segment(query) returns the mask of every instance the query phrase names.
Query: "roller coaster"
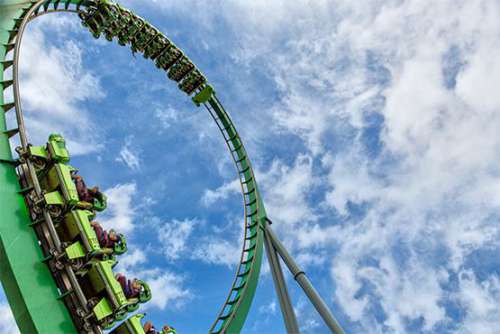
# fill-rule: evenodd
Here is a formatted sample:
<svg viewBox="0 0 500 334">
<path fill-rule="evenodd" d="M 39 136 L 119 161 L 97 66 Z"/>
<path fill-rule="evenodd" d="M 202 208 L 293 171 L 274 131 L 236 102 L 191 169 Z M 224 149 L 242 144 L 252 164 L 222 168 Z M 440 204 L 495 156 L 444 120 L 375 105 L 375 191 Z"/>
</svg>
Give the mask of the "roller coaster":
<svg viewBox="0 0 500 334">
<path fill-rule="evenodd" d="M 106 195 L 95 189 L 91 191 L 81 186 L 77 168 L 70 165 L 71 157 L 63 137 L 53 133 L 42 146 L 34 146 L 28 140 L 22 109 L 19 82 L 19 63 L 23 34 L 27 25 L 36 18 L 49 13 L 68 12 L 77 14 L 85 28 L 96 38 L 103 37 L 110 42 L 115 41 L 148 59 L 171 80 L 199 107 L 203 105 L 215 122 L 226 144 L 237 171 L 242 191 L 245 227 L 241 257 L 229 292 L 208 333 L 239 333 L 243 327 L 256 291 L 263 255 L 265 248 L 286 328 L 289 333 L 298 333 L 299 329 L 288 293 L 280 261 L 284 262 L 332 332 L 343 333 L 342 329 L 301 269 L 297 265 L 272 230 L 246 149 L 234 125 L 205 76 L 175 44 L 155 27 L 126 8 L 107 0 L 0 0 L 0 84 L 2 88 L 0 96 L 0 175 L 0 272 L 2 284 L 19 329 L 23 333 L 102 333 L 109 330 L 114 334 L 143 334 L 142 313 L 130 314 L 139 310 L 139 305 L 151 299 L 153 293 L 145 281 L 136 281 L 138 292 L 132 296 L 127 295 L 125 287 L 112 270 L 119 256 L 127 251 L 126 237 L 117 233 L 112 244 L 102 243 L 102 231 L 98 230 L 94 221 L 100 212 L 106 209 Z M 17 127 L 7 129 L 6 114 L 14 111 Z M 12 143 L 16 135 L 21 144 L 12 151 Z M 6 96 L 12 96 L 14 101 L 5 101 Z"/>
</svg>

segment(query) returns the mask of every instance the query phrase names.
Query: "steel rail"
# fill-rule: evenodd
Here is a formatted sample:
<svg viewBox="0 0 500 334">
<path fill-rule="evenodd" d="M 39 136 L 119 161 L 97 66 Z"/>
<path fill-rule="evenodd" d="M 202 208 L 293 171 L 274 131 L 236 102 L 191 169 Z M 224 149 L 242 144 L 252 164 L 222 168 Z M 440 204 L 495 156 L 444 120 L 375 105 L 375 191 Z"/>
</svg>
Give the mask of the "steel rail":
<svg viewBox="0 0 500 334">
<path fill-rule="evenodd" d="M 28 149 L 28 141 L 22 108 L 19 81 L 19 72 L 20 54 L 23 35 L 27 25 L 35 18 L 50 13 L 66 11 L 67 12 L 76 12 L 78 11 L 67 9 L 58 9 L 56 8 L 37 13 L 41 6 L 52 1 L 40 0 L 36 2 L 32 2 L 32 5 L 24 15 L 15 35 L 10 38 L 15 39 L 12 75 L 13 86 L 14 106 L 16 115 L 17 127 L 22 149 L 25 153 Z M 67 277 L 62 276 L 60 281 L 66 283 L 65 290 L 74 292 L 84 314 L 87 315 L 89 311 L 86 298 L 82 291 L 72 267 L 65 263 L 64 268 Z M 50 214 L 46 208 L 43 208 L 43 214 L 45 222 L 45 227 L 48 231 L 51 240 L 47 241 L 54 246 L 56 254 L 50 254 L 54 256 L 62 253 L 61 242 L 57 233 Z M 28 158 L 24 162 L 28 170 L 28 176 L 39 200 L 44 196 L 32 163 Z M 97 333 L 102 333 L 101 329 L 97 326 L 92 328 L 91 331 Z M 69 281 L 70 286 L 66 286 Z"/>
<path fill-rule="evenodd" d="M 244 281 L 245 287 L 235 295 L 233 295 L 234 288 L 239 286 L 238 284 L 243 264 L 245 255 L 250 253 L 245 251 L 248 246 L 247 239 L 251 245 L 252 239 L 258 239 L 253 242 L 256 244 L 262 245 L 263 236 L 259 220 L 265 221 L 266 214 L 261 202 L 260 194 L 258 191 L 253 170 L 240 136 L 237 132 L 228 114 L 224 109 L 215 95 L 212 100 L 204 104 L 210 115 L 211 115 L 224 138 L 227 147 L 231 154 L 232 159 L 239 176 L 240 184 L 243 196 L 245 219 L 245 240 L 241 257 L 231 289 L 225 302 L 221 308 L 218 317 L 210 329 L 210 333 L 221 333 L 230 332 L 231 321 L 236 315 L 235 311 L 244 299 L 240 295 L 244 296 L 247 291 L 247 282 Z M 246 236 L 249 229 L 252 236 L 252 230 L 247 227 L 254 223 L 252 217 L 250 217 L 250 224 L 248 224 L 248 212 L 247 208 L 251 198 L 247 198 L 245 194 L 249 192 L 249 183 L 255 191 L 256 209 L 256 223 L 254 228 L 255 234 L 250 240 Z M 246 257 L 254 256 L 251 260 L 249 275 L 251 275 L 255 272 L 256 268 L 260 268 L 260 263 L 255 263 L 261 259 L 253 254 L 251 254 Z M 233 128 L 236 133 L 231 141 L 227 136 L 227 130 L 224 128 Z M 243 160 L 248 167 L 249 178 L 244 174 L 240 165 Z M 239 145 L 240 156 L 238 156 L 233 142 L 237 142 Z M 224 119 L 228 125 L 224 126 L 220 120 Z M 229 305 L 230 308 L 227 312 L 225 312 Z M 260 207 L 262 205 L 262 214 Z M 220 327 L 216 326 L 221 323 Z M 237 160 L 241 160 L 240 164 Z M 258 216 L 261 212 L 261 217 Z"/>
<path fill-rule="evenodd" d="M 249 303 L 247 298 L 253 299 L 254 290 L 248 295 L 250 283 L 257 283 L 248 281 L 247 277 L 255 277 L 257 281 L 260 268 L 263 236 L 261 224 L 265 217 L 265 208 L 261 210 L 262 202 L 258 192 L 253 171 L 240 138 L 236 131 L 234 125 L 218 100 L 215 97 L 215 102 L 223 112 L 226 120 L 236 134 L 232 139 L 226 137 L 225 133 L 215 118 L 214 119 L 225 140 L 238 173 L 243 196 L 245 223 L 245 227 L 243 243 L 243 248 L 234 281 L 229 294 L 216 320 L 211 329 L 213 331 L 217 324 L 222 322 L 221 328 L 213 333 L 224 333 L 232 329 L 240 330 L 248 312 L 248 308 L 239 313 L 239 307 L 244 302 Z M 24 31 L 27 24 L 37 17 L 50 13 L 62 12 L 81 13 L 79 9 L 69 9 L 67 4 L 65 9 L 57 8 L 57 5 L 71 3 L 79 8 L 95 2 L 90 1 L 79 1 L 78 4 L 70 0 L 57 1 L 51 0 L 41 0 L 36 2 L 32 1 L 32 5 L 24 17 L 15 36 L 16 40 L 14 50 L 13 79 L 14 101 L 19 134 L 23 150 L 27 149 L 29 144 L 22 109 L 19 82 L 19 66 L 20 48 Z M 54 244 L 57 251 L 61 252 L 61 244 L 56 232 L 49 213 L 44 208 L 44 215 L 48 231 L 51 238 L 48 242 Z M 32 164 L 28 159 L 25 163 L 37 195 L 41 197 L 41 188 Z M 79 286 L 71 268 L 65 268 L 71 284 L 78 290 Z M 254 189 L 254 206 L 247 200 L 249 189 Z M 81 303 L 86 307 L 85 298 L 80 291 L 76 291 Z M 243 161 L 248 168 L 243 174 L 240 167 Z M 239 147 L 231 146 L 231 141 L 239 142 Z M 57 4 L 53 10 L 47 7 L 52 3 Z M 244 158 L 236 158 L 240 152 L 244 152 Z M 235 290 L 238 299 L 230 299 Z M 239 316 L 239 324 L 234 325 L 234 319 Z M 40 8 L 45 5 L 45 11 L 38 12 Z M 241 285 L 238 290 L 235 289 L 239 281 Z M 260 247 L 260 256 L 256 256 L 259 251 L 256 247 Z M 249 211 L 254 212 L 249 216 Z M 230 307 L 227 312 L 228 304 Z M 260 211 L 264 213 L 259 215 Z"/>
</svg>

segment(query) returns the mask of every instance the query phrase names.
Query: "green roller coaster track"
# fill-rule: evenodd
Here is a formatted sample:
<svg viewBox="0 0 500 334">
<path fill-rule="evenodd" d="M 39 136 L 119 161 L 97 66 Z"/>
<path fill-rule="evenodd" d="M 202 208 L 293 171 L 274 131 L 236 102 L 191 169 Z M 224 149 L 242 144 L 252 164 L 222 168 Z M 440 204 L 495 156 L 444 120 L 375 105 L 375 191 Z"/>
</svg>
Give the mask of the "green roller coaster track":
<svg viewBox="0 0 500 334">
<path fill-rule="evenodd" d="M 125 29 L 132 22 L 141 22 L 141 29 L 150 29 L 153 35 L 147 35 L 143 50 L 146 58 L 157 59 L 156 66 L 166 69 L 169 78 L 179 82 L 179 88 L 189 95 L 194 94 L 193 101 L 197 106 L 204 105 L 218 127 L 229 150 L 240 180 L 243 199 L 245 228 L 241 258 L 227 298 L 223 304 L 209 332 L 214 333 L 240 333 L 248 314 L 257 286 L 265 243 L 288 332 L 299 332 L 297 326 L 277 257 L 278 253 L 290 269 L 295 279 L 301 286 L 332 330 L 338 333 L 342 331 L 310 283 L 271 231 L 249 158 L 242 141 L 231 119 L 216 96 L 215 92 L 195 65 L 166 38 L 161 32 L 133 13 L 106 0 L 0 0 L 0 84 L 2 88 L 0 98 L 0 172 L 0 278 L 18 326 L 22 333 L 68 333 L 78 331 L 74 321 L 75 315 L 68 310 L 76 310 L 75 314 L 86 312 L 87 304 L 71 266 L 66 266 L 56 275 L 51 257 L 53 249 L 60 251 L 62 247 L 49 215 L 44 208 L 45 219 L 42 223 L 32 224 L 24 197 L 27 189 L 22 189 L 23 174 L 31 178 L 34 190 L 40 195 L 41 189 L 28 159 L 13 157 L 10 138 L 17 135 L 21 143 L 20 152 L 27 149 L 29 144 L 24 123 L 18 79 L 19 59 L 23 34 L 27 24 L 36 17 L 53 12 L 76 12 L 84 21 L 99 9 L 110 5 L 126 16 L 119 18 L 124 22 L 113 22 L 118 29 Z M 180 56 L 168 65 L 159 66 L 158 59 L 173 48 Z M 15 113 L 17 128 L 7 129 L 6 114 Z M 159 52 L 151 47 L 156 42 L 168 45 Z M 8 89 L 12 89 L 13 102 L 5 100 Z M 98 326 L 86 332 L 103 333 Z"/>
<path fill-rule="evenodd" d="M 37 239 L 30 226 L 30 219 L 24 203 L 16 172 L 16 162 L 12 156 L 9 138 L 18 132 L 6 129 L 5 113 L 13 108 L 22 118 L 20 103 L 15 101 L 4 101 L 2 93 L 0 103 L 5 111 L 1 113 L 0 158 L 2 162 L 0 166 L 0 199 L 2 215 L 0 223 L 0 253 L 2 282 L 17 323 L 22 332 L 63 333 L 74 331 L 70 315 L 61 300 L 48 267 L 43 263 L 44 257 L 37 243 Z M 211 332 L 239 332 L 248 314 L 258 281 L 263 250 L 263 236 L 259 226 L 267 219 L 247 154 L 240 138 L 229 116 L 213 93 L 200 102 L 204 104 L 216 122 L 230 150 L 239 174 L 244 195 L 245 215 L 245 228 L 244 245 L 240 264 L 228 297 L 211 329 Z M 27 23 L 34 17 L 44 12 L 67 11 L 78 11 L 86 7 L 94 5 L 94 1 L 47 1 L 43 2 L 4 0 L 0 2 L 1 71 L 3 91 L 12 86 L 16 78 L 5 80 L 3 76 L 6 69 L 17 65 L 15 52 L 18 52 L 23 30 L 23 18 Z M 23 124 L 19 124 L 18 131 L 24 132 Z M 13 58 L 7 58 L 13 52 Z"/>
</svg>

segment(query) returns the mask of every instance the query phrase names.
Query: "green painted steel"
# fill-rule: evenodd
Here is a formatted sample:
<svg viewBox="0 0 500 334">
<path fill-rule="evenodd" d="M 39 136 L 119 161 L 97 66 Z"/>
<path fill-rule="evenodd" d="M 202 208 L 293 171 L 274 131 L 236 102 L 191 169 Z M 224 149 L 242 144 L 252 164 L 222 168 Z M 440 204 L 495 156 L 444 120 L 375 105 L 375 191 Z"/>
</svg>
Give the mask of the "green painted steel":
<svg viewBox="0 0 500 334">
<path fill-rule="evenodd" d="M 237 333 L 241 331 L 251 306 L 258 282 L 263 252 L 263 229 L 267 216 L 247 153 L 240 137 L 227 113 L 213 92 L 211 96 L 205 105 L 218 125 L 221 132 L 231 153 L 240 177 L 244 198 L 246 225 L 246 235 L 242 260 L 228 297 L 217 319 L 211 329 L 210 333 Z"/>
<path fill-rule="evenodd" d="M 38 245 L 36 236 L 29 224 L 30 220 L 23 198 L 18 192 L 20 188 L 14 167 L 6 163 L 0 163 L 0 273 L 3 286 L 17 324 L 22 333 L 70 333 L 75 332 L 72 320 L 63 302 L 57 299 L 59 295 L 48 267 L 42 262 L 42 253 Z M 22 13 L 22 8 L 26 6 L 29 1 L 9 0 L 0 0 L 0 62 L 5 61 L 6 51 L 5 45 L 9 43 L 10 30 L 14 27 L 15 21 Z M 11 150 L 8 137 L 4 132 L 6 128 L 5 113 L 0 109 L 0 160 L 12 160 Z M 4 63 L 0 63 L 0 81 L 3 81 Z M 12 101 L 4 101 L 4 96 L 0 93 L 0 104 L 8 103 Z"/>
<path fill-rule="evenodd" d="M 108 8 L 114 4 L 109 1 L 50 0 L 38 11 L 67 10 L 70 4 L 77 4 L 79 9 L 86 7 L 104 11 L 102 15 L 93 17 L 93 13 L 87 14 L 89 18 L 85 24 L 97 38 L 102 32 L 109 41 L 118 36 L 118 44 L 123 45 L 130 43 L 134 52 L 143 52 L 146 58 L 154 60 L 157 67 L 166 71 L 168 78 L 178 82 L 178 88 L 189 95 L 197 93 L 193 100 L 197 106 L 204 104 L 216 122 L 230 151 L 239 176 L 243 194 L 245 213 L 245 236 L 241 260 L 228 297 L 209 333 L 236 333 L 240 332 L 248 315 L 257 286 L 263 254 L 263 228 L 266 217 L 266 213 L 246 150 L 238 133 L 228 114 L 216 97 L 213 88 L 206 83 L 206 79 L 191 61 L 166 37 L 158 30 L 141 18 L 120 6 Z M 27 288 L 12 289 L 8 284 L 14 285 L 26 277 L 18 268 L 9 268 L 13 277 L 4 279 L 10 303 L 20 327 L 23 316 L 36 317 L 37 313 L 28 308 L 21 307 L 27 301 L 23 293 L 31 290 Z M 1 196 L 3 196 L 3 184 L 14 190 L 10 201 L 17 201 L 17 206 L 0 204 L 1 211 L 24 212 L 23 221 L 29 221 L 23 201 L 21 196 L 14 194 L 19 187 L 13 166 L 0 166 L 0 172 L 11 173 L 3 180 L 0 174 Z M 57 333 L 74 331 L 68 313 L 61 312 L 61 321 L 65 327 L 55 326 L 53 320 L 48 325 L 46 319 L 42 322 L 51 330 L 44 332 Z M 13 17 L 21 15 L 22 11 L 18 10 L 13 14 L 6 15 L 7 11 L 1 10 L 0 16 L 5 21 L 8 29 L 14 25 Z M 31 241 L 30 248 L 40 257 L 40 252 L 36 246 L 36 236 L 29 229 L 25 228 L 25 238 Z M 0 139 L 0 158 L 3 153 L 1 146 L 5 146 L 5 158 L 10 159 L 10 149 L 7 136 L 3 135 Z M 0 9 L 7 8 L 4 4 L 30 5 L 37 1 L 0 0 Z M 122 29 L 126 26 L 139 34 L 137 38 L 124 35 Z M 3 246 L 1 257 L 8 263 L 14 255 L 5 251 Z M 44 278 L 44 283 L 54 291 L 55 287 L 50 276 Z M 37 328 L 43 323 L 37 318 L 30 321 L 32 328 Z M 2 30 L 2 38 L 8 39 L 9 32 Z M 42 294 L 39 299 L 45 303 L 48 298 Z M 0 235 L 3 242 L 4 232 L 0 225 Z M 64 305 L 59 301 L 60 310 L 64 311 Z M 31 261 L 36 257 L 28 253 Z M 23 258 L 29 257 L 22 250 Z M 141 33 L 139 27 L 146 27 Z M 107 25 L 104 29 L 97 25 Z M 43 264 L 43 270 L 48 271 Z"/>
</svg>

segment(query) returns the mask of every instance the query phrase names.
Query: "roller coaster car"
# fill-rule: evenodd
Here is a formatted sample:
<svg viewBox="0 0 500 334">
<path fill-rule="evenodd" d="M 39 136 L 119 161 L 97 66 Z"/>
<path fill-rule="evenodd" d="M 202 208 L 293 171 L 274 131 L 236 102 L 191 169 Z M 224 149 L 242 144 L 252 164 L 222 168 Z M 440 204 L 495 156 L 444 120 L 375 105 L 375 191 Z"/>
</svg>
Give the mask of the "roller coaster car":
<svg viewBox="0 0 500 334">
<path fill-rule="evenodd" d="M 202 75 L 200 71 L 196 69 L 188 74 L 182 81 L 179 85 L 179 88 L 183 91 L 189 95 L 190 95 L 198 88 L 206 82 L 206 78 Z"/>
<path fill-rule="evenodd" d="M 178 82 L 184 78 L 188 73 L 194 69 L 194 64 L 185 56 L 182 57 L 182 58 L 171 67 L 168 73 L 168 78 L 170 79 Z"/>
<path fill-rule="evenodd" d="M 172 44 L 172 46 L 165 52 L 164 52 L 156 58 L 156 62 L 155 62 L 157 67 L 162 69 L 167 70 L 176 62 L 180 59 L 183 55 L 182 51 Z"/>
<path fill-rule="evenodd" d="M 164 50 L 171 45 L 171 42 L 166 37 L 161 34 L 154 38 L 152 42 L 147 45 L 144 51 L 144 57 L 147 58 L 154 59 Z"/>
<path fill-rule="evenodd" d="M 65 246 L 65 255 L 69 260 L 81 265 L 93 258 L 105 259 L 114 259 L 114 255 L 121 255 L 127 251 L 126 238 L 121 234 L 118 235 L 119 240 L 115 244 L 113 248 L 104 248 L 100 246 L 97 236 L 90 222 L 95 217 L 95 213 L 85 210 L 73 210 L 66 214 L 62 222 L 56 225 L 56 229 L 61 240 Z"/>
<path fill-rule="evenodd" d="M 82 25 L 87 28 L 88 28 L 92 35 L 96 39 L 100 37 L 100 26 L 97 21 L 95 17 L 97 14 L 97 9 L 94 8 L 92 9 L 87 10 L 87 12 L 80 12 L 78 15 L 82 21 Z"/>
<path fill-rule="evenodd" d="M 107 206 L 107 199 L 105 195 L 95 196 L 92 203 L 86 202 L 80 200 L 76 186 L 71 175 L 75 172 L 75 169 L 67 164 L 60 163 L 56 163 L 39 177 L 40 185 L 44 191 L 44 199 L 48 209 L 52 217 L 57 218 L 61 217 L 63 213 L 75 208 L 99 211 L 103 211 Z"/>
<path fill-rule="evenodd" d="M 116 5 L 117 11 L 118 9 L 118 14 L 116 18 L 109 21 L 104 29 L 105 37 L 108 41 L 112 41 L 113 37 L 119 36 L 120 32 L 127 29 L 127 27 L 130 23 L 132 15 L 131 12 L 125 9 L 118 5 Z"/>
<path fill-rule="evenodd" d="M 50 164 L 57 163 L 68 163 L 70 160 L 70 156 L 66 146 L 65 140 L 61 135 L 57 134 L 51 134 L 47 143 L 45 146 L 29 146 L 28 150 L 29 156 L 37 172 L 46 169 Z"/>
<path fill-rule="evenodd" d="M 89 9 L 86 13 L 80 13 L 79 15 L 82 20 L 82 24 L 90 30 L 92 34 L 95 38 L 99 38 L 103 30 L 119 18 L 119 11 L 118 6 L 107 1 L 100 1 L 97 5 L 97 7 Z"/>
<path fill-rule="evenodd" d="M 155 36 L 159 34 L 159 31 L 149 24 L 150 23 L 145 22 L 144 26 L 141 30 L 136 36 L 131 39 L 131 48 L 133 52 L 143 52 L 148 42 L 152 40 Z"/>
<path fill-rule="evenodd" d="M 145 23 L 144 20 L 140 19 L 141 18 L 131 19 L 126 29 L 121 30 L 119 34 L 118 35 L 118 43 L 123 46 L 124 46 L 132 41 L 131 40 L 143 27 Z"/>
<path fill-rule="evenodd" d="M 107 260 L 105 261 L 91 261 L 81 270 L 77 272 L 82 290 L 87 299 L 92 312 L 100 326 L 102 326 L 106 329 L 111 328 L 117 320 L 120 321 L 126 317 L 127 313 L 136 311 L 139 307 L 139 303 L 144 303 L 150 300 L 152 296 L 149 286 L 144 281 L 138 281 L 142 286 L 142 290 L 138 298 L 127 299 L 120 284 L 115 278 L 112 269 L 117 262 L 113 260 Z"/>
<path fill-rule="evenodd" d="M 44 199 L 50 213 L 54 218 L 59 217 L 65 212 L 69 210 L 80 202 L 77 190 L 75 184 L 72 179 L 72 173 L 75 169 L 68 165 L 61 163 L 56 163 L 41 175 L 38 176 L 41 188 L 44 190 Z"/>
<path fill-rule="evenodd" d="M 119 326 L 114 329 L 114 330 L 109 333 L 111 334 L 146 334 L 143 328 L 141 321 L 144 316 L 144 314 L 137 314 L 132 316 L 125 321 Z"/>
</svg>

